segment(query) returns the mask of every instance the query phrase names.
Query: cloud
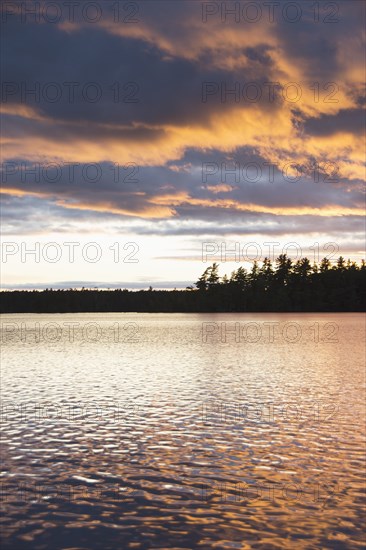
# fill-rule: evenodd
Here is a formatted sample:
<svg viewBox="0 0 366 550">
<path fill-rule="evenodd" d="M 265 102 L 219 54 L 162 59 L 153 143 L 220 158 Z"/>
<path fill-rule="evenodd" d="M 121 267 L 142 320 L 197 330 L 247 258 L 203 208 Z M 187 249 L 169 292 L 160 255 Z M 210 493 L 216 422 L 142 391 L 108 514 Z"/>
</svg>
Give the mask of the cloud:
<svg viewBox="0 0 366 550">
<path fill-rule="evenodd" d="M 243 234 L 248 235 L 312 234 L 316 229 L 329 235 L 341 228 L 345 235 L 359 235 L 364 207 L 364 77 L 364 3 L 339 1 L 340 11 L 334 15 L 330 6 L 319 5 L 319 21 L 314 20 L 316 3 L 298 2 L 302 12 L 301 21 L 291 23 L 280 5 L 271 23 L 266 9 L 259 23 L 250 23 L 241 16 L 237 23 L 232 16 L 222 17 L 220 10 L 203 21 L 201 2 L 139 2 L 138 24 L 115 23 L 110 3 L 99 22 L 91 25 L 78 16 L 73 23 L 64 20 L 56 24 L 21 23 L 16 16 L 10 17 L 4 28 L 1 147 L 3 159 L 4 225 L 5 233 L 90 231 L 94 223 L 102 233 L 106 227 L 146 234 L 188 236 Z M 38 178 L 23 175 L 26 168 L 34 168 L 36 162 L 44 166 L 54 162 L 63 167 L 61 177 L 52 181 L 52 169 Z M 99 164 L 103 175 L 94 181 L 81 172 L 85 163 Z M 261 174 L 255 182 L 249 178 L 253 171 L 244 167 L 251 163 L 259 165 Z M 66 163 L 75 163 L 75 178 L 70 182 Z M 239 176 L 225 172 L 239 164 Z M 203 179 L 202 168 L 210 164 L 211 169 Z M 62 91 L 59 100 L 52 101 L 52 94 Z M 4 172 L 13 162 L 14 174 Z M 101 91 L 98 101 L 89 99 Z M 116 163 L 121 167 L 116 181 Z M 339 22 L 325 22 L 333 17 Z M 258 91 L 257 101 L 251 98 Z"/>
<path fill-rule="evenodd" d="M 340 111 L 335 115 L 323 115 L 317 118 L 310 118 L 306 120 L 304 124 L 306 133 L 310 134 L 313 136 L 328 136 L 336 134 L 355 134 L 362 140 L 365 134 L 366 125 L 365 116 L 365 111 L 360 108 L 358 109 L 345 109 Z"/>
</svg>

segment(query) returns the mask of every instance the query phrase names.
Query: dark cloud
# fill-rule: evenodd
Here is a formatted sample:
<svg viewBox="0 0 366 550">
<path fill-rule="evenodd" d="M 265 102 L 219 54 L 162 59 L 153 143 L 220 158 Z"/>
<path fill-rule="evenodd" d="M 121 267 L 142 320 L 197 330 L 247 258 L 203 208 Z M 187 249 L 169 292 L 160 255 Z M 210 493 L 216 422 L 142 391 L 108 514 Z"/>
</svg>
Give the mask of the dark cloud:
<svg viewBox="0 0 366 550">
<path fill-rule="evenodd" d="M 16 21 L 6 24 L 3 57 L 3 80 L 2 97 L 3 102 L 9 105 L 23 103 L 55 121 L 64 123 L 60 139 L 66 139 L 68 130 L 83 138 L 87 132 L 90 136 L 93 124 L 110 124 L 108 135 L 112 138 L 117 133 L 121 139 L 127 136 L 120 130 L 113 130 L 113 125 L 137 123 L 152 124 L 196 124 L 208 121 L 218 104 L 223 113 L 237 106 L 230 96 L 222 103 L 219 88 L 206 104 L 202 105 L 202 87 L 204 82 L 213 82 L 219 87 L 223 81 L 229 90 L 236 82 L 253 82 L 264 89 L 264 83 L 272 80 L 270 59 L 267 53 L 268 47 L 244 48 L 242 52 L 248 59 L 256 62 L 249 65 L 246 70 L 212 69 L 212 62 L 215 52 L 209 51 L 202 55 L 202 60 L 190 61 L 177 57 L 166 57 L 157 47 L 147 46 L 143 40 L 121 37 L 106 32 L 100 28 L 82 28 L 77 32 L 68 32 L 58 27 L 47 25 L 16 25 Z M 260 100 L 264 108 L 277 109 L 281 100 L 267 102 L 264 93 Z M 22 98 L 22 90 L 36 89 L 38 82 L 39 96 L 29 93 Z M 47 134 L 52 132 L 52 126 L 42 127 L 42 131 Z M 251 108 L 251 102 L 242 101 L 243 108 Z M 133 130 L 131 138 L 139 137 L 139 133 Z M 81 126 L 79 121 L 88 121 L 88 125 Z M 97 132 L 108 132 L 100 128 L 94 128 Z M 97 97 L 101 97 L 95 103 L 90 101 Z"/>
<path fill-rule="evenodd" d="M 325 136 L 340 133 L 358 134 L 362 138 L 365 136 L 366 122 L 364 109 L 359 109 L 345 109 L 340 111 L 335 115 L 323 115 L 317 118 L 309 118 L 304 122 L 305 131 L 309 134 L 317 136 Z"/>
<path fill-rule="evenodd" d="M 365 3 L 358 0 L 341 0 L 337 2 L 313 4 L 307 0 L 295 2 L 302 14 L 300 20 L 292 23 L 288 21 L 283 17 L 278 17 L 276 34 L 287 57 L 297 62 L 305 71 L 308 78 L 318 80 L 322 83 L 335 80 L 339 85 L 343 84 L 342 72 L 343 68 L 340 59 L 341 50 L 345 47 L 345 37 L 355 36 L 361 38 L 364 30 L 365 10 Z M 289 19 L 296 19 L 296 11 L 289 9 Z M 286 9 L 285 4 L 279 6 L 277 10 Z M 352 63 L 352 58 L 348 61 Z M 359 45 L 362 48 L 361 41 Z"/>
<path fill-rule="evenodd" d="M 184 2 L 184 9 L 180 2 L 141 2 L 137 28 L 147 28 L 152 36 L 139 32 L 135 37 L 118 35 L 118 26 L 113 20 L 110 2 L 100 24 L 87 24 L 76 17 L 76 26 L 72 28 L 49 24 L 20 23 L 18 18 L 11 16 L 3 28 L 2 76 L 4 81 L 2 95 L 5 106 L 32 107 L 43 116 L 42 120 L 11 115 L 3 119 L 4 133 L 14 140 L 27 136 L 50 138 L 55 144 L 81 140 L 91 144 L 100 140 L 140 143 L 153 143 L 163 139 L 167 124 L 185 128 L 209 127 L 214 114 L 223 115 L 239 107 L 230 94 L 222 99 L 221 88 L 231 90 L 237 82 L 240 86 L 240 109 L 249 111 L 258 105 L 241 96 L 246 83 L 254 83 L 263 91 L 259 101 L 261 111 L 279 111 L 285 103 L 281 93 L 276 87 L 273 101 L 269 101 L 266 83 L 275 82 L 285 75 L 274 60 L 275 54 L 302 67 L 307 78 L 319 80 L 321 87 L 329 81 L 338 82 L 340 71 L 339 30 L 348 31 L 356 36 L 362 32 L 361 7 L 351 0 L 352 10 L 346 10 L 344 2 L 340 2 L 339 23 L 324 24 L 327 13 L 323 5 L 320 9 L 320 22 L 314 22 L 314 8 L 307 2 L 297 2 L 303 13 L 300 21 L 292 23 L 285 20 L 281 6 L 270 29 L 279 44 L 276 48 L 270 38 L 254 46 L 234 42 L 240 26 L 229 18 L 228 22 L 214 26 L 202 22 L 202 6 L 194 2 Z M 353 109 L 340 112 L 339 121 L 348 131 L 356 134 L 361 131 L 361 123 Z M 188 49 L 197 42 L 197 55 L 187 58 L 181 49 L 169 54 L 163 49 L 164 42 L 186 44 Z M 328 114 L 322 120 L 308 120 L 303 127 L 305 131 L 321 136 L 320 126 L 329 127 Z M 217 43 L 203 40 L 218 29 L 237 33 L 231 38 L 222 37 Z M 41 92 L 39 101 L 30 93 L 26 99 L 21 99 L 21 86 L 33 89 L 38 82 Z M 96 103 L 90 103 L 82 93 L 94 95 L 95 88 L 85 88 L 88 83 L 96 83 L 102 95 Z M 213 83 L 215 93 L 202 102 L 202 83 Z M 56 92 L 50 83 L 55 83 L 61 93 L 60 99 L 52 103 L 43 96 L 48 91 L 52 99 Z M 361 91 L 348 90 L 349 95 L 358 103 L 362 102 Z M 15 94 L 7 95 L 7 83 L 14 84 Z M 76 82 L 74 99 L 69 87 Z M 116 96 L 115 82 L 119 83 L 118 102 Z M 300 86 L 310 86 L 311 82 L 300 82 Z M 295 105 L 301 118 L 301 104 Z M 256 27 L 259 32 L 263 26 L 260 22 Z"/>
</svg>

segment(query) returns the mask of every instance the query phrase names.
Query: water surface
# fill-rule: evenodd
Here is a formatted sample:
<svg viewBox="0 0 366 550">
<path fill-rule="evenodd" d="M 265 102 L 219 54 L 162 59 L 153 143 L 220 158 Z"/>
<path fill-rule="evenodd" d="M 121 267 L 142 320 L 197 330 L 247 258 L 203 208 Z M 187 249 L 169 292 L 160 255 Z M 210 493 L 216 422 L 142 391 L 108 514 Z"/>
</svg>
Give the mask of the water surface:
<svg viewBox="0 0 366 550">
<path fill-rule="evenodd" d="M 359 314 L 126 314 L 2 315 L 2 542 L 4 548 L 28 549 L 117 549 L 172 548 L 350 549 L 363 547 L 362 520 L 365 498 L 363 489 L 364 361 L 364 316 Z"/>
</svg>

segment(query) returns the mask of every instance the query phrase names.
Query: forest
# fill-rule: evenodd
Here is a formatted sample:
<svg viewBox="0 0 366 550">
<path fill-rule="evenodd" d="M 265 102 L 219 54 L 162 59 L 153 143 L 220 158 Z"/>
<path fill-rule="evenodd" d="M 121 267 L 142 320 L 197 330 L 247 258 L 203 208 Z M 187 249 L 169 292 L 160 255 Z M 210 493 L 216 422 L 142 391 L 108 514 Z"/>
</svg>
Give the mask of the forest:
<svg viewBox="0 0 366 550">
<path fill-rule="evenodd" d="M 266 257 L 261 266 L 255 261 L 249 271 L 241 266 L 229 276 L 219 277 L 219 265 L 215 263 L 206 269 L 194 285 L 182 290 L 155 290 L 151 287 L 147 290 L 133 291 L 125 289 L 108 290 L 88 289 L 70 289 L 66 290 L 48 289 L 41 291 L 2 291 L 0 295 L 0 313 L 59 313 L 82 312 L 287 312 L 358 312 L 365 311 L 366 285 L 366 265 L 364 260 L 359 264 L 340 257 L 334 265 L 325 257 L 320 264 L 313 264 L 306 258 L 294 262 L 286 255 L 279 255 L 274 264 Z"/>
</svg>

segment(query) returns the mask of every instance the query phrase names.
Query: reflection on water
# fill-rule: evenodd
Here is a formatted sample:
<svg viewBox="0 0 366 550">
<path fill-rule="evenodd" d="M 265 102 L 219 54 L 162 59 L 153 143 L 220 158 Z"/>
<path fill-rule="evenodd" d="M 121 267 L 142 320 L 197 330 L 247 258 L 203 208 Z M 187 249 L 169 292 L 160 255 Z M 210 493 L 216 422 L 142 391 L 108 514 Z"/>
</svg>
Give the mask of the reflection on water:
<svg viewBox="0 0 366 550">
<path fill-rule="evenodd" d="M 105 549 L 181 548 L 343 549 L 362 548 L 362 511 L 364 507 L 363 474 L 364 317 L 360 314 L 93 314 L 66 315 L 2 315 L 2 533 L 3 548 L 30 549 L 92 548 Z"/>
</svg>

